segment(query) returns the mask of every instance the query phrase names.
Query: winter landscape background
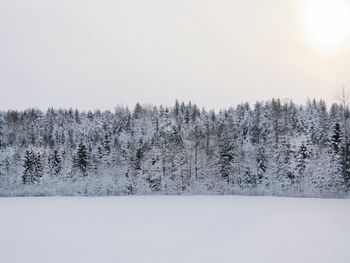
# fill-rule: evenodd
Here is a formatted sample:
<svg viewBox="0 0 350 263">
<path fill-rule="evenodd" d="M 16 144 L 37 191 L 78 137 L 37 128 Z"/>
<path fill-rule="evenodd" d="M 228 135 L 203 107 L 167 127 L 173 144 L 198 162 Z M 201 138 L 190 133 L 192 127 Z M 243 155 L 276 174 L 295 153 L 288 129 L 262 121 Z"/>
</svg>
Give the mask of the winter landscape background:
<svg viewBox="0 0 350 263">
<path fill-rule="evenodd" d="M 113 111 L 92 111 L 82 112 L 72 109 L 49 109 L 45 112 L 36 109 L 4 111 L 0 112 L 0 196 L 92 195 L 145 195 L 220 194 L 263 195 L 321 197 L 347 197 L 350 182 L 349 155 L 349 140 L 347 134 L 348 109 L 345 104 L 332 104 L 328 109 L 324 101 L 308 100 L 305 105 L 296 105 L 291 101 L 283 102 L 277 98 L 264 102 L 256 102 L 253 106 L 246 103 L 227 109 L 215 112 L 210 110 L 199 108 L 194 104 L 176 101 L 172 107 L 143 105 L 138 104 L 131 110 L 126 107 L 118 107 Z"/>
<path fill-rule="evenodd" d="M 175 1 L 153 0 L 29 0 L 0 0 L 0 263 L 159 263 L 350 263 L 350 92 L 350 0 L 179 0 Z"/>
</svg>

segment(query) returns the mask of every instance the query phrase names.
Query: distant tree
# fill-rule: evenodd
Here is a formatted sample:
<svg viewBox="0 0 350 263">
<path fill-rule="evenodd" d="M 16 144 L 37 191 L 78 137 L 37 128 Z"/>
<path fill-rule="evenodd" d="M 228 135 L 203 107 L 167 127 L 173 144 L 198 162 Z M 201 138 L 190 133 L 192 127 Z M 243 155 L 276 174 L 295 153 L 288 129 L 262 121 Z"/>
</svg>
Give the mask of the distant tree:
<svg viewBox="0 0 350 263">
<path fill-rule="evenodd" d="M 138 103 L 137 103 L 134 109 L 133 118 L 137 119 L 141 117 L 144 111 L 143 107 Z"/>
<path fill-rule="evenodd" d="M 230 139 L 227 133 L 228 132 L 223 132 L 223 134 L 219 137 L 218 146 L 218 164 L 220 173 L 222 177 L 223 178 L 228 182 L 226 183 L 230 183 L 230 176 L 232 172 L 232 164 L 234 156 L 234 148 L 233 143 Z"/>
<path fill-rule="evenodd" d="M 350 171 L 349 152 L 348 131 L 348 119 L 350 115 L 349 106 L 349 101 L 350 101 L 348 92 L 345 89 L 343 86 L 337 99 L 340 103 L 342 110 L 343 132 L 343 138 L 342 165 L 343 175 L 347 183 L 349 183 L 350 179 L 350 174 L 349 169 Z"/>
<path fill-rule="evenodd" d="M 22 179 L 24 184 L 29 184 L 38 183 L 40 179 L 43 175 L 43 168 L 41 159 L 41 155 L 39 153 L 37 154 L 32 151 L 32 150 L 27 150 L 25 153 L 22 166 L 23 166 L 24 171 L 23 172 Z"/>
<path fill-rule="evenodd" d="M 38 182 L 39 180 L 43 175 L 44 173 L 42 158 L 42 157 L 40 153 L 36 153 L 38 154 L 34 154 L 34 167 L 37 180 Z"/>
<path fill-rule="evenodd" d="M 336 123 L 334 127 L 333 133 L 331 139 L 331 143 L 333 150 L 336 154 L 340 154 L 339 153 L 341 146 L 341 131 L 339 123 Z"/>
<path fill-rule="evenodd" d="M 174 109 L 173 109 L 175 117 L 178 117 L 180 113 L 180 105 L 178 100 L 175 101 Z"/>
<path fill-rule="evenodd" d="M 257 102 L 254 107 L 253 115 L 252 132 L 252 143 L 255 144 L 260 144 L 261 132 L 262 128 L 261 125 L 262 111 L 262 107 L 261 103 Z"/>
<path fill-rule="evenodd" d="M 296 186 L 301 186 L 301 183 L 304 177 L 304 173 L 307 165 L 311 156 L 310 153 L 309 149 L 308 149 L 306 144 L 303 143 L 299 148 L 298 153 L 297 151 L 296 159 L 297 175 L 295 178 L 294 184 L 298 185 Z"/>
<path fill-rule="evenodd" d="M 62 169 L 62 159 L 60 155 L 58 150 L 56 149 L 54 149 L 52 153 L 48 155 L 48 163 L 49 171 L 51 176 L 57 176 L 61 173 Z"/>
<path fill-rule="evenodd" d="M 309 151 L 304 143 L 300 146 L 297 157 L 298 165 L 298 170 L 299 174 L 303 174 L 303 173 L 305 170 L 305 168 L 307 160 L 308 159 L 310 158 L 310 154 Z"/>
<path fill-rule="evenodd" d="M 24 169 L 22 177 L 24 185 L 25 184 L 29 184 L 34 182 L 34 175 L 35 177 L 34 170 L 34 159 L 33 152 L 28 150 L 25 153 L 23 161 L 23 169 Z"/>
<path fill-rule="evenodd" d="M 2 114 L 0 114 L 0 149 L 4 147 L 5 145 L 4 139 L 5 131 L 5 123 L 2 117 Z"/>
<path fill-rule="evenodd" d="M 257 149 L 256 155 L 257 167 L 257 184 L 262 184 L 265 180 L 265 175 L 267 167 L 267 158 L 264 147 L 260 146 Z"/>
<path fill-rule="evenodd" d="M 74 166 L 81 172 L 83 176 L 87 176 L 88 170 L 89 161 L 88 150 L 86 146 L 83 142 L 80 142 L 78 146 L 76 155 L 74 161 Z"/>
</svg>

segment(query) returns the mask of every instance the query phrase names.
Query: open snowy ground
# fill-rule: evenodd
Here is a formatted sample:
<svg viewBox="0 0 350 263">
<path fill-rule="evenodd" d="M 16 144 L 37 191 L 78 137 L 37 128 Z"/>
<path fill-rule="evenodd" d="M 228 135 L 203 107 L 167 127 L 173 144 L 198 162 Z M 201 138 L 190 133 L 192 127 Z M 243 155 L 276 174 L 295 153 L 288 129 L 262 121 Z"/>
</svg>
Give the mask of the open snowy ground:
<svg viewBox="0 0 350 263">
<path fill-rule="evenodd" d="M 283 262 L 304 263 L 337 262 L 350 262 L 350 200 L 281 198 L 262 197 L 212 196 L 142 196 L 136 197 L 74 197 L 0 198 L 0 262 L 6 263 L 15 262 L 45 263 L 50 262 L 132 262 L 192 262 L 257 262 L 278 263 Z"/>
</svg>

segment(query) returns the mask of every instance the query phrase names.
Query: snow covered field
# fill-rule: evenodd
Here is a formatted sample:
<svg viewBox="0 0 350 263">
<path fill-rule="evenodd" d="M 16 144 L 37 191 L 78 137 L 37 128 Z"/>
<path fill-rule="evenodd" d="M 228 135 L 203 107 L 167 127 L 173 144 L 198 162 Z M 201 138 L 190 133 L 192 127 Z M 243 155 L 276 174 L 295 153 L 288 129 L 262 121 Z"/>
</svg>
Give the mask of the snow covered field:
<svg viewBox="0 0 350 263">
<path fill-rule="evenodd" d="M 70 197 L 0 198 L 0 263 L 23 262 L 37 263 L 56 262 L 113 262 L 130 263 L 139 262 L 192 262 L 257 262 L 261 263 L 300 262 L 310 263 L 331 262 L 350 262 L 350 200 L 223 196 L 136 196 L 132 197 Z"/>
</svg>

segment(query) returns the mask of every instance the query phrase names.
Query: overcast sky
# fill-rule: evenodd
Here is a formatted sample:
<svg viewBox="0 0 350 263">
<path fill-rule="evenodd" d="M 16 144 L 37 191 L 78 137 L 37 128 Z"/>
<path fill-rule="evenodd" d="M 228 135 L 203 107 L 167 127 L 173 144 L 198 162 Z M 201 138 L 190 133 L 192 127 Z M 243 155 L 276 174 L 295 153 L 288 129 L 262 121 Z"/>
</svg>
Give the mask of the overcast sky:
<svg viewBox="0 0 350 263">
<path fill-rule="evenodd" d="M 324 98 L 328 102 L 333 101 L 342 84 L 350 86 L 350 49 L 348 44 L 335 52 L 326 53 L 308 45 L 299 17 L 300 1 L 294 0 L 197 0 L 178 0 L 174 1 L 160 0 L 59 0 L 0 0 L 0 109 L 21 109 L 29 107 L 77 107 L 81 109 L 112 108 L 119 104 L 133 105 L 137 102 L 146 103 L 172 105 L 175 99 L 192 101 L 209 108 L 222 108 L 245 101 L 267 100 L 273 97 L 290 98 L 299 103 L 305 102 L 308 97 Z"/>
</svg>

